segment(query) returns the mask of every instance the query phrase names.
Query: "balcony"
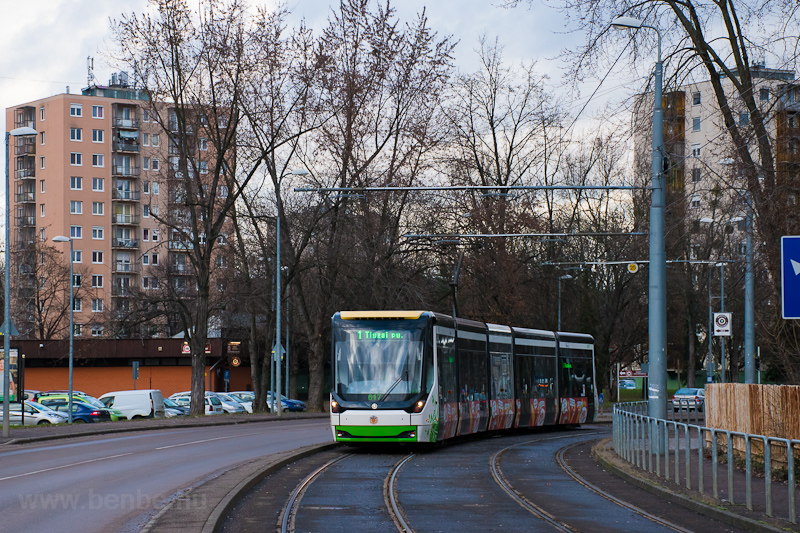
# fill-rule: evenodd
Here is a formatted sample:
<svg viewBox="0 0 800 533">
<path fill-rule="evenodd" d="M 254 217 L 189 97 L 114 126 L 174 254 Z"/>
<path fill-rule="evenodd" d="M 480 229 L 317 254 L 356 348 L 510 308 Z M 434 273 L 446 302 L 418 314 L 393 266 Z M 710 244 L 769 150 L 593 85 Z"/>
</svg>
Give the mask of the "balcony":
<svg viewBox="0 0 800 533">
<path fill-rule="evenodd" d="M 26 142 L 24 144 L 18 145 L 14 147 L 14 156 L 35 155 L 36 153 L 36 146 L 34 143 Z"/>
<path fill-rule="evenodd" d="M 168 267 L 169 274 L 174 275 L 193 275 L 194 271 L 191 265 L 183 265 L 173 264 Z"/>
<path fill-rule="evenodd" d="M 140 147 L 138 142 L 132 142 L 118 141 L 113 143 L 113 147 L 114 151 L 119 152 L 139 152 Z"/>
<path fill-rule="evenodd" d="M 35 129 L 35 120 L 28 117 L 24 117 L 26 118 L 17 119 L 15 122 L 14 128 L 28 127 L 34 129 Z"/>
<path fill-rule="evenodd" d="M 116 116 L 112 118 L 112 125 L 114 128 L 127 129 L 139 129 L 139 120 L 135 118 L 124 118 Z"/>
<path fill-rule="evenodd" d="M 23 192 L 21 193 L 17 193 L 15 197 L 17 203 L 28 203 L 35 202 L 35 192 Z"/>
<path fill-rule="evenodd" d="M 133 263 L 120 261 L 116 261 L 112 263 L 112 273 L 138 273 L 140 270 L 140 265 L 137 263 Z"/>
<path fill-rule="evenodd" d="M 131 214 L 112 214 L 112 224 L 129 225 L 139 225 L 139 216 Z"/>
<path fill-rule="evenodd" d="M 35 168 L 24 168 L 15 170 L 15 179 L 26 179 L 35 178 Z"/>
<path fill-rule="evenodd" d="M 139 249 L 139 241 L 135 239 L 124 239 L 114 238 L 112 241 L 112 248 L 131 249 Z"/>
<path fill-rule="evenodd" d="M 139 201 L 140 197 L 140 191 L 116 189 L 112 189 L 112 199 L 120 201 Z"/>
<path fill-rule="evenodd" d="M 140 176 L 141 172 L 140 167 L 136 166 L 132 166 L 112 164 L 112 175 L 116 176 L 125 177 L 136 177 Z"/>
<path fill-rule="evenodd" d="M 19 226 L 35 226 L 35 216 L 19 216 L 21 217 L 16 217 L 16 225 Z"/>
<path fill-rule="evenodd" d="M 116 286 L 112 286 L 112 292 L 111 290 L 112 297 L 125 297 L 127 298 L 133 296 L 131 287 L 127 286 L 120 286 L 114 285 Z"/>
<path fill-rule="evenodd" d="M 171 250 L 179 251 L 192 250 L 194 245 L 190 242 L 174 240 L 170 240 L 168 243 L 168 249 Z"/>
</svg>

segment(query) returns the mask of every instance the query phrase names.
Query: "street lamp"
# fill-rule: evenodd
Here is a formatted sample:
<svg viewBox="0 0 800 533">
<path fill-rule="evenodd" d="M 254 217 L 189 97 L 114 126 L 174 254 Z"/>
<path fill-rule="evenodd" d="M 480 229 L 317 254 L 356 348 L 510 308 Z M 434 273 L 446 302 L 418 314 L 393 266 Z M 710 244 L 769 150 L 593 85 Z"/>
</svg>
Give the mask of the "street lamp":
<svg viewBox="0 0 800 533">
<path fill-rule="evenodd" d="M 724 336 L 720 336 L 721 354 L 721 383 L 727 383 L 726 374 L 726 367 L 725 338 Z M 720 262 L 714 265 L 720 267 L 720 313 L 725 313 L 724 304 L 724 270 L 725 262 Z"/>
<path fill-rule="evenodd" d="M 665 193 L 662 163 L 663 151 L 663 124 L 662 89 L 663 65 L 661 55 L 661 34 L 656 27 L 644 24 L 641 20 L 630 17 L 618 17 L 612 21 L 612 26 L 617 29 L 632 29 L 649 28 L 657 33 L 657 60 L 654 73 L 654 103 L 652 125 L 652 165 L 651 169 L 652 189 L 650 217 L 648 321 L 649 341 L 649 370 L 648 413 L 650 417 L 662 419 L 666 418 L 666 270 L 664 222 Z"/>
<path fill-rule="evenodd" d="M 276 189 L 277 208 L 276 251 L 276 346 L 275 355 L 277 360 L 276 375 L 276 385 L 274 393 L 275 403 L 277 407 L 278 416 L 282 416 L 281 389 L 281 358 L 282 354 L 281 335 L 281 254 L 280 250 L 281 236 L 280 222 L 281 220 L 281 196 L 280 189 L 283 178 L 287 175 L 292 175 L 301 176 L 306 175 L 310 172 L 304 169 L 296 169 L 287 174 L 281 175 L 277 182 Z"/>
<path fill-rule="evenodd" d="M 557 330 L 561 332 L 561 307 L 562 297 L 561 284 L 562 280 L 572 280 L 574 277 L 568 274 L 564 274 L 558 278 L 558 311 Z"/>
<path fill-rule="evenodd" d="M 4 315 L 3 333 L 4 341 L 4 352 L 3 359 L 4 363 L 3 380 L 3 437 L 10 437 L 10 400 L 8 392 L 10 388 L 10 345 L 11 327 L 10 304 L 11 295 L 10 290 L 10 270 L 11 266 L 10 251 L 10 188 L 9 165 L 9 143 L 10 137 L 27 136 L 35 136 L 37 133 L 35 129 L 26 126 L 11 130 L 5 134 L 5 159 L 6 163 L 5 174 L 5 240 Z"/>
<path fill-rule="evenodd" d="M 73 288 L 74 284 L 73 278 L 74 276 L 73 267 L 74 259 L 73 240 L 65 236 L 54 236 L 52 242 L 70 242 L 70 253 L 69 257 L 70 267 L 70 275 L 69 279 L 70 293 L 70 298 L 69 302 L 70 310 L 69 333 L 69 378 L 68 401 L 68 421 L 71 425 L 73 422 L 73 345 L 74 331 L 74 292 Z"/>
</svg>

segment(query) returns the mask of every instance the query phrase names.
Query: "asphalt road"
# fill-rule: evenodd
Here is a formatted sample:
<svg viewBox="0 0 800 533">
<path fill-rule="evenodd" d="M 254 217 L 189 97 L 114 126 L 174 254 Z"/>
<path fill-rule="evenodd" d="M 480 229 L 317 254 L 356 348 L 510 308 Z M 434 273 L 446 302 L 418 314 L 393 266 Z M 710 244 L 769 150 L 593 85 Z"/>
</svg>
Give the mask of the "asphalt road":
<svg viewBox="0 0 800 533">
<path fill-rule="evenodd" d="M 58 440 L 37 445 L 15 446 L 0 449 L 0 514 L 3 531 L 56 531 L 60 533 L 77 532 L 137 531 L 168 502 L 177 498 L 190 488 L 220 473 L 232 465 L 268 454 L 290 450 L 306 445 L 331 441 L 328 419 L 314 419 L 150 431 Z M 184 505 L 207 506 L 208 502 L 194 501 L 190 498 Z"/>
</svg>

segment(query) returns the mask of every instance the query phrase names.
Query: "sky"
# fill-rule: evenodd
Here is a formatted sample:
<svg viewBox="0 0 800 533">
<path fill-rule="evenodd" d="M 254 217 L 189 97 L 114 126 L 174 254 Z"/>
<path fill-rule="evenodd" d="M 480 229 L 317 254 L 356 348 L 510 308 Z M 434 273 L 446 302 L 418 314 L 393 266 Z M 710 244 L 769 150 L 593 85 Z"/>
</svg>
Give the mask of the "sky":
<svg viewBox="0 0 800 533">
<path fill-rule="evenodd" d="M 87 56 L 94 57 L 94 72 L 97 84 L 106 85 L 114 68 L 108 64 L 108 51 L 111 47 L 109 19 L 118 19 L 123 13 L 141 12 L 148 6 L 145 0 L 0 0 L 0 10 L 6 22 L 0 36 L 0 46 L 6 53 L 0 55 L 0 108 L 4 109 L 38 99 L 66 92 L 79 93 L 87 84 Z M 474 71 L 478 66 L 475 52 L 478 37 L 484 33 L 490 40 L 496 37 L 504 48 L 504 58 L 511 65 L 536 60 L 538 72 L 549 76 L 554 84 L 562 79 L 563 63 L 556 58 L 563 47 L 579 46 L 583 42 L 580 35 L 566 32 L 561 13 L 534 0 L 513 9 L 499 8 L 494 0 L 394 0 L 399 20 L 411 20 L 425 8 L 429 21 L 429 26 L 441 36 L 448 35 L 459 41 L 455 53 L 455 67 L 463 72 Z M 295 27 L 303 17 L 312 29 L 319 30 L 323 27 L 333 5 L 338 5 L 338 0 L 288 0 L 287 5 L 292 14 L 288 23 Z M 605 86 L 600 99 L 625 98 L 624 91 L 611 84 Z M 586 99 L 597 86 L 597 80 L 588 80 L 581 96 Z M 574 101 L 570 109 L 577 113 L 585 100 Z M 275 6 L 278 0 L 250 0 Z M 4 151 L 0 151 L 0 161 L 4 165 Z"/>
</svg>

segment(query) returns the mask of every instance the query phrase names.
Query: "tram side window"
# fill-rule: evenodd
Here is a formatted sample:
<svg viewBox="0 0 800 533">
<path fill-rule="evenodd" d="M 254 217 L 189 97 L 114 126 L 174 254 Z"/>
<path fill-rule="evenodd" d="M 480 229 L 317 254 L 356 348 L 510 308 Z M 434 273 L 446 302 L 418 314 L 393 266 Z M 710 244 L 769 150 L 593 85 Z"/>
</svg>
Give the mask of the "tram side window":
<svg viewBox="0 0 800 533">
<path fill-rule="evenodd" d="M 570 397 L 593 397 L 592 359 L 575 358 L 571 357 L 562 359 L 561 383 L 564 392 L 561 396 Z"/>
<path fill-rule="evenodd" d="M 478 401 L 487 399 L 486 384 L 487 380 L 486 357 L 485 352 L 466 349 L 459 349 L 459 367 L 460 401 Z"/>
<path fill-rule="evenodd" d="M 491 353 L 491 371 L 493 399 L 511 399 L 513 395 L 511 383 L 510 360 L 510 354 L 506 353 Z"/>
<path fill-rule="evenodd" d="M 530 356 L 521 356 L 517 358 L 518 366 L 516 373 L 520 398 L 525 405 L 529 405 L 529 400 L 538 397 L 537 387 L 535 381 L 535 358 Z"/>
<path fill-rule="evenodd" d="M 439 334 L 437 338 L 440 396 L 443 403 L 458 402 L 457 393 L 456 364 L 455 359 L 454 338 Z"/>
<path fill-rule="evenodd" d="M 549 357 L 539 356 L 533 358 L 535 362 L 535 375 L 536 397 L 551 397 L 555 395 L 556 361 L 555 357 Z"/>
</svg>

